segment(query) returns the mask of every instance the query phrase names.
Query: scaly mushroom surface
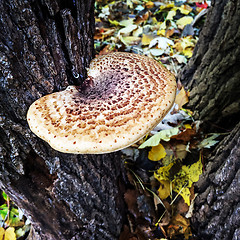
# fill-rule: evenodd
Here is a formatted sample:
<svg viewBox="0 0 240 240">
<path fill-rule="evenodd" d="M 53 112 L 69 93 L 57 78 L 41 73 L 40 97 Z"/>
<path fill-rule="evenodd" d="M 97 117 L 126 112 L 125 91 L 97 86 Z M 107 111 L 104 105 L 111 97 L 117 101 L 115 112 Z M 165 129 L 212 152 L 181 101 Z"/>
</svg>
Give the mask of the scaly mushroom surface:
<svg viewBox="0 0 240 240">
<path fill-rule="evenodd" d="M 43 97 L 34 102 L 30 107 L 27 114 L 27 120 L 32 131 L 39 137 L 48 142 L 51 147 L 61 152 L 80 154 L 93 154 L 110 152 L 122 149 L 131 145 L 139 140 L 159 123 L 170 109 L 174 101 L 176 92 L 176 82 L 174 76 L 162 65 L 156 61 L 148 57 L 135 54 L 118 52 L 100 56 L 92 60 L 88 72 L 88 77 L 82 87 L 70 86 L 63 91 L 50 94 Z"/>
</svg>

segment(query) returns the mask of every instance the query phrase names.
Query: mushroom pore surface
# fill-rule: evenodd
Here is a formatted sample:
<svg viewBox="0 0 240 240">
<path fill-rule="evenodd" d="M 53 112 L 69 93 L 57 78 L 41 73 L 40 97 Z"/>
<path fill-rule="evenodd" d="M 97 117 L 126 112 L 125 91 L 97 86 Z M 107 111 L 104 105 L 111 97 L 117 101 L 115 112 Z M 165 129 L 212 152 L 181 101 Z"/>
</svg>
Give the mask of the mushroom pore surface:
<svg viewBox="0 0 240 240">
<path fill-rule="evenodd" d="M 92 59 L 88 73 L 88 77 L 82 87 L 70 86 L 63 91 L 50 94 L 43 97 L 34 102 L 30 107 L 27 114 L 27 120 L 32 131 L 39 137 L 49 143 L 51 147 L 58 151 L 67 153 L 84 154 L 106 153 L 118 150 L 133 144 L 141 138 L 158 124 L 170 109 L 174 101 L 176 92 L 176 82 L 174 76 L 164 67 L 156 61 L 148 57 L 135 54 L 115 52 Z"/>
</svg>

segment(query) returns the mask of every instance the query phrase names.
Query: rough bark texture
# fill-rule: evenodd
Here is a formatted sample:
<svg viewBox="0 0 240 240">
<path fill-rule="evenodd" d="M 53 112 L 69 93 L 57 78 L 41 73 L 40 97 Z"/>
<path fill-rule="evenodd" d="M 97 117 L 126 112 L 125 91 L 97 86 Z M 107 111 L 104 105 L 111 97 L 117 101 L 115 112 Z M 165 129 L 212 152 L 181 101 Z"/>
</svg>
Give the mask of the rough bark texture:
<svg viewBox="0 0 240 240">
<path fill-rule="evenodd" d="M 94 9 L 94 1 L 75 1 L 45 0 L 39 1 L 7 0 L 0 2 L 0 134 L 0 188 L 6 191 L 19 207 L 21 207 L 30 218 L 35 229 L 35 238 L 44 239 L 66 240 L 75 239 L 116 239 L 120 232 L 122 219 L 120 210 L 122 207 L 118 187 L 122 164 L 120 157 L 117 153 L 99 156 L 62 154 L 53 150 L 44 142 L 38 138 L 30 131 L 26 121 L 26 115 L 28 108 L 33 101 L 46 94 L 63 89 L 70 84 L 80 84 L 86 76 L 86 69 L 93 55 Z"/>
<path fill-rule="evenodd" d="M 240 126 L 239 122 L 240 118 L 240 97 L 239 99 L 240 87 L 239 83 L 240 75 L 240 70 L 239 66 L 240 62 L 240 1 L 225 0 L 223 1 L 213 1 L 213 6 L 209 10 L 206 21 L 199 38 L 199 41 L 195 49 L 194 54 L 189 63 L 183 70 L 179 77 L 190 90 L 190 102 L 188 106 L 193 110 L 195 119 L 201 119 L 208 130 L 223 131 L 223 129 L 231 129 L 236 125 L 229 136 L 225 137 L 223 141 L 217 146 L 217 151 L 212 154 L 209 162 L 205 167 L 205 172 L 196 186 L 196 191 L 198 195 L 195 201 L 195 210 L 193 214 L 192 221 L 193 226 L 199 239 L 239 239 L 240 233 L 240 220 L 239 216 L 240 208 L 239 202 L 240 198 L 240 174 L 239 170 L 240 144 Z"/>
<path fill-rule="evenodd" d="M 195 118 L 199 119 L 223 126 L 227 122 L 229 123 L 234 121 L 234 118 L 239 117 L 240 107 L 240 100 L 239 96 L 240 92 L 239 78 L 240 74 L 240 24 L 240 0 L 225 0 L 221 1 L 212 1 L 213 6 L 209 10 L 206 21 L 203 28 L 197 45 L 195 49 L 194 54 L 186 68 L 184 68 L 179 78 L 191 90 L 191 99 L 189 107 L 193 109 Z"/>
<path fill-rule="evenodd" d="M 212 154 L 210 160 L 206 166 L 206 170 L 195 187 L 199 195 L 197 197 L 195 201 L 195 211 L 192 218 L 193 225 L 200 239 L 208 238 L 209 239 L 216 239 L 220 240 L 225 239 L 232 239 L 237 240 L 240 236 L 240 160 L 240 122 L 234 129 L 220 144 L 216 152 Z"/>
</svg>

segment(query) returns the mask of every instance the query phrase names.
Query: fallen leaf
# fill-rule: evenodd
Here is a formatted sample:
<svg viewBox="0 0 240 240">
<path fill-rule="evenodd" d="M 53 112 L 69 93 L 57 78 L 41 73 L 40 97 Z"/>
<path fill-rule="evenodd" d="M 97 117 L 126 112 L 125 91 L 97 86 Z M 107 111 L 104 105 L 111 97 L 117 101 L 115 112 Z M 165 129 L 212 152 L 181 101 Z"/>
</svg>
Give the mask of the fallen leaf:
<svg viewBox="0 0 240 240">
<path fill-rule="evenodd" d="M 5 229 L 1 227 L 0 228 L 0 240 L 3 240 L 4 239 Z"/>
<path fill-rule="evenodd" d="M 151 8 L 154 7 L 154 3 L 152 1 L 148 1 L 145 5 L 147 8 Z"/>
<path fill-rule="evenodd" d="M 190 227 L 190 221 L 182 216 L 183 215 L 178 214 L 176 215 L 172 218 L 172 219 L 170 224 L 168 228 L 168 233 L 170 234 L 171 238 L 178 234 L 184 234 L 186 230 Z M 171 235 L 169 231 L 169 230 L 172 228 Z"/>
<path fill-rule="evenodd" d="M 119 26 L 120 24 L 117 20 L 113 20 L 109 19 L 108 20 L 111 24 L 115 26 Z"/>
<path fill-rule="evenodd" d="M 182 63 L 186 64 L 187 63 L 187 59 L 184 55 L 174 54 L 172 57 L 176 59 L 178 62 L 178 63 L 182 64 Z"/>
<path fill-rule="evenodd" d="M 167 15 L 166 20 L 173 20 L 173 18 L 176 14 L 176 10 L 173 10 L 169 11 Z"/>
<path fill-rule="evenodd" d="M 149 34 L 143 34 L 142 37 L 141 41 L 143 46 L 149 45 L 150 43 L 154 38 L 154 36 Z"/>
<path fill-rule="evenodd" d="M 169 29 L 168 29 L 165 34 L 166 37 L 168 38 L 172 36 L 175 32 L 175 29 L 173 28 Z"/>
<path fill-rule="evenodd" d="M 165 53 L 165 51 L 161 49 L 159 49 L 153 48 L 155 49 L 150 49 L 149 52 L 154 56 L 160 56 Z"/>
<path fill-rule="evenodd" d="M 160 29 L 157 31 L 157 35 L 161 36 L 165 36 L 166 32 L 166 30 L 164 29 Z"/>
<path fill-rule="evenodd" d="M 130 34 L 133 30 L 137 29 L 137 25 L 133 24 L 131 25 L 129 25 L 119 30 L 118 35 L 118 36 L 123 35 Z"/>
<path fill-rule="evenodd" d="M 160 185 L 160 186 L 158 190 L 158 194 L 160 198 L 164 200 L 165 199 L 169 196 L 171 191 L 170 190 L 170 181 L 168 180 L 161 180 L 159 181 Z"/>
<path fill-rule="evenodd" d="M 138 15 L 135 21 L 135 23 L 139 25 L 140 24 L 143 22 L 147 21 L 150 15 L 150 11 L 147 11 L 146 13 L 142 15 Z"/>
<path fill-rule="evenodd" d="M 213 134 L 212 136 L 205 139 L 201 142 L 198 146 L 199 149 L 206 148 L 210 148 L 215 145 L 215 144 L 219 142 L 219 140 L 215 140 L 218 136 L 219 138 L 219 134 Z"/>
<path fill-rule="evenodd" d="M 187 154 L 187 150 L 185 149 L 187 149 L 187 145 L 181 144 L 177 144 L 176 147 L 175 153 L 177 158 L 181 160 L 185 158 Z"/>
<path fill-rule="evenodd" d="M 150 42 L 149 47 L 150 48 L 156 45 L 158 45 L 156 46 L 160 49 L 166 50 L 168 49 L 170 45 L 174 45 L 174 42 L 171 40 L 165 37 L 159 37 L 155 38 Z"/>
<path fill-rule="evenodd" d="M 133 25 L 134 19 L 132 18 L 129 19 L 120 21 L 119 24 L 121 26 L 128 27 L 126 26 Z"/>
<path fill-rule="evenodd" d="M 188 5 L 181 5 L 181 6 L 177 8 L 182 14 L 187 15 L 192 11 L 192 8 Z"/>
<path fill-rule="evenodd" d="M 148 157 L 149 159 L 153 161 L 158 161 L 165 157 L 166 156 L 166 152 L 162 144 L 158 144 L 157 146 L 153 146 L 151 150 L 150 152 L 149 150 Z"/>
<path fill-rule="evenodd" d="M 199 160 L 195 163 L 191 165 L 185 166 L 187 165 L 183 165 L 180 171 L 176 174 L 175 174 L 173 182 L 173 190 L 180 194 L 188 205 L 189 207 L 190 203 L 190 199 L 191 195 L 190 189 L 193 183 L 198 181 L 199 179 L 199 177 L 202 173 L 202 165 L 201 156 L 200 154 Z"/>
<path fill-rule="evenodd" d="M 139 149 L 152 146 L 150 147 L 157 146 L 159 144 L 160 140 L 169 141 L 171 137 L 178 134 L 180 128 L 176 127 L 174 128 L 163 130 L 149 138 L 149 139 L 139 146 Z"/>
<path fill-rule="evenodd" d="M 177 140 L 183 141 L 185 143 L 189 142 L 195 135 L 196 137 L 196 131 L 193 129 L 186 129 L 184 130 L 180 133 L 178 135 L 171 137 Z"/>
<path fill-rule="evenodd" d="M 189 48 L 187 48 L 182 51 L 185 56 L 189 58 L 191 58 L 193 53 L 193 49 Z"/>
<path fill-rule="evenodd" d="M 132 36 L 128 36 L 124 37 L 120 36 L 120 40 L 127 46 L 132 45 L 134 45 L 139 44 L 137 43 L 141 41 L 141 38 L 139 37 Z"/>
<path fill-rule="evenodd" d="M 12 227 L 10 227 L 5 230 L 4 240 L 16 240 L 16 238 L 15 229 Z"/>
<path fill-rule="evenodd" d="M 208 4 L 205 0 L 202 4 L 202 2 L 196 2 L 196 4 L 197 8 L 206 9 L 208 6 Z"/>
<path fill-rule="evenodd" d="M 185 25 L 190 24 L 191 24 L 192 20 L 193 22 L 193 17 L 189 16 L 185 16 L 181 18 L 176 21 L 176 23 L 180 29 L 183 29 Z"/>
<path fill-rule="evenodd" d="M 156 171 L 154 172 L 154 176 L 159 182 L 163 180 L 168 181 L 170 180 L 170 170 L 174 164 L 175 163 L 170 163 L 169 165 L 161 167 Z"/>
<path fill-rule="evenodd" d="M 188 96 L 189 98 L 189 93 L 182 87 L 180 91 L 177 95 L 175 101 L 175 102 L 178 106 L 178 110 L 179 110 L 183 107 L 182 106 L 189 102 Z"/>
</svg>

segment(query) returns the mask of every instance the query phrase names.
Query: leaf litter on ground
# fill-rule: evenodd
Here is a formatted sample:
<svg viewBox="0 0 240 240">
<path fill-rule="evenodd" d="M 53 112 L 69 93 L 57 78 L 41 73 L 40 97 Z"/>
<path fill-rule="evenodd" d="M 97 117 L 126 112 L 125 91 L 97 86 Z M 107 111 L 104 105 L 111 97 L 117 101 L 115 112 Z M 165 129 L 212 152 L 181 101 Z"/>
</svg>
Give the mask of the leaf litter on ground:
<svg viewBox="0 0 240 240">
<path fill-rule="evenodd" d="M 128 226 L 125 225 L 119 239 L 176 239 L 179 235 L 186 239 L 191 239 L 191 229 L 188 217 L 190 217 L 195 196 L 193 183 L 197 181 L 203 170 L 203 150 L 214 146 L 218 141 L 218 135 L 214 134 L 206 136 L 201 132 L 199 121 L 193 119 L 191 110 L 184 108 L 189 100 L 189 93 L 179 83 L 177 96 L 173 107 L 161 122 L 147 136 L 132 147 L 122 151 L 128 156 L 137 161 L 142 158 L 145 163 L 139 168 L 126 159 L 127 178 L 133 188 L 126 190 L 125 201 L 128 208 Z M 96 21 L 95 46 L 97 53 L 101 55 L 113 51 L 125 51 L 147 55 L 162 63 L 172 72 L 176 75 L 192 56 L 207 9 L 210 4 L 210 1 L 197 2 L 193 0 L 183 1 L 163 1 L 135 0 L 117 1 L 97 0 L 95 9 Z M 151 169 L 145 172 L 144 168 Z"/>
</svg>

